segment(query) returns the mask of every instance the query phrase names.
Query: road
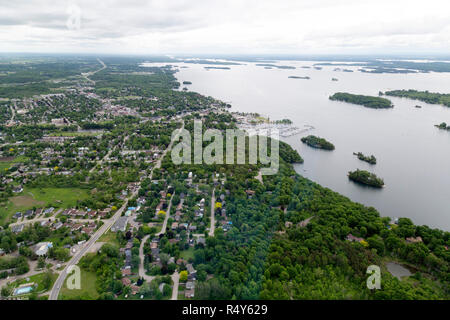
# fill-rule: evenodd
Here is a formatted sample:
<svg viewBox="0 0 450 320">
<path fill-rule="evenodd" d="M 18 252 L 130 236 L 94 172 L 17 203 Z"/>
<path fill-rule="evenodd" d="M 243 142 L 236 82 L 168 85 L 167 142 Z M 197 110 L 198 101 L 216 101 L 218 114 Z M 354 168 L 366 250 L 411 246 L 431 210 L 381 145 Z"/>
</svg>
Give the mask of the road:
<svg viewBox="0 0 450 320">
<path fill-rule="evenodd" d="M 173 283 L 172 296 L 170 300 L 176 300 L 178 299 L 178 295 L 179 279 L 179 275 L 178 271 L 175 271 L 171 278 L 172 278 Z"/>
<path fill-rule="evenodd" d="M 215 201 L 216 203 L 215 194 L 215 188 L 213 188 L 211 200 L 211 224 L 209 234 L 209 236 L 214 236 L 215 228 Z"/>
<path fill-rule="evenodd" d="M 102 165 L 102 164 L 111 154 L 113 150 L 113 149 L 112 147 L 102 159 L 98 161 L 94 167 L 90 169 L 89 173 L 91 173 L 95 170 L 98 165 Z"/>
<path fill-rule="evenodd" d="M 139 270 L 139 277 L 143 278 L 145 281 L 150 282 L 154 279 L 154 276 L 150 276 L 146 275 L 144 264 L 144 258 L 145 260 L 144 253 L 144 245 L 147 241 L 149 239 L 150 235 L 146 235 L 142 240 L 140 245 L 139 252 L 140 259 Z"/>
<path fill-rule="evenodd" d="M 85 79 L 95 85 L 95 81 L 91 80 L 89 77 L 100 71 L 105 69 L 107 67 L 105 63 L 101 60 L 98 57 L 97 59 L 100 64 L 102 64 L 102 68 L 99 69 L 95 71 L 84 73 L 82 75 Z"/>
<path fill-rule="evenodd" d="M 16 112 L 15 114 L 15 110 L 17 107 L 15 100 L 14 102 L 14 107 L 11 105 L 10 107 L 12 115 L 11 119 L 9 120 L 9 124 L 12 125 L 14 124 L 15 116 Z"/>
<path fill-rule="evenodd" d="M 164 221 L 160 232 L 155 235 L 158 236 L 165 233 L 167 227 L 167 223 L 170 216 L 170 212 L 172 203 L 173 195 L 174 197 L 175 191 L 171 198 L 168 205 Z"/>
</svg>

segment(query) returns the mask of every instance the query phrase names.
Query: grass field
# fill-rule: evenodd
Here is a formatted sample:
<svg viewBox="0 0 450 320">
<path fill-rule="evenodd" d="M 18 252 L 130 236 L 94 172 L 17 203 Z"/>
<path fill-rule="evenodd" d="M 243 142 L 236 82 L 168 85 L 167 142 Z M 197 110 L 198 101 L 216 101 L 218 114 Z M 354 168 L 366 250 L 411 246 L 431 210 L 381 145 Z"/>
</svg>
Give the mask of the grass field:
<svg viewBox="0 0 450 320">
<path fill-rule="evenodd" d="M 97 243 L 98 242 L 106 242 L 118 246 L 116 247 L 120 247 L 120 243 L 118 241 L 116 237 L 116 233 L 114 233 L 110 231 L 109 231 L 105 233 L 98 239 Z"/>
<path fill-rule="evenodd" d="M 97 299 L 99 295 L 96 289 L 96 273 L 86 271 L 82 269 L 81 272 L 81 289 L 73 289 L 71 290 L 67 288 L 67 281 L 65 281 L 60 293 L 60 298 L 64 300 L 78 300 L 93 299 Z"/>
<path fill-rule="evenodd" d="M 185 260 L 188 260 L 190 258 L 194 259 L 194 249 L 195 248 L 191 247 L 187 250 L 184 250 L 180 252 L 180 257 Z"/>
<path fill-rule="evenodd" d="M 44 188 L 40 189 L 36 188 L 25 188 L 23 192 L 19 195 L 12 197 L 7 201 L 6 206 L 2 205 L 0 208 L 0 224 L 7 222 L 14 213 L 18 211 L 22 212 L 34 207 L 39 208 L 53 207 L 66 208 L 75 206 L 78 200 L 86 199 L 89 195 L 88 190 L 72 188 Z"/>
</svg>

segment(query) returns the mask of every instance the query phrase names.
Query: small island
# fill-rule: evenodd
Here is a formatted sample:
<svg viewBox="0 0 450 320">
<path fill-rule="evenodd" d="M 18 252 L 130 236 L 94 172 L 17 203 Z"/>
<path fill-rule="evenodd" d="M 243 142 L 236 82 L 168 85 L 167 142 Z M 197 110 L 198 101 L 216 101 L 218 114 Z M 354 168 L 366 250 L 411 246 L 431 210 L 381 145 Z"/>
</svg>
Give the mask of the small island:
<svg viewBox="0 0 450 320">
<path fill-rule="evenodd" d="M 382 188 L 384 185 L 384 180 L 378 177 L 374 174 L 364 170 L 360 170 L 358 169 L 355 171 L 350 171 L 348 174 L 349 179 L 357 183 L 363 184 L 369 186 L 377 188 Z"/>
<path fill-rule="evenodd" d="M 301 77 L 303 76 L 290 76 L 287 78 L 294 79 L 303 79 L 308 80 L 311 78 L 307 76 Z"/>
<path fill-rule="evenodd" d="M 207 70 L 215 69 L 220 70 L 229 70 L 232 68 L 228 67 L 220 67 L 206 66 L 208 67 L 203 67 Z"/>
<path fill-rule="evenodd" d="M 186 85 L 190 85 L 193 83 L 190 81 L 183 81 L 183 84 Z"/>
<path fill-rule="evenodd" d="M 332 143 L 322 138 L 316 136 L 310 135 L 309 136 L 301 138 L 301 141 L 311 147 L 319 149 L 328 150 L 333 150 L 336 148 L 335 147 Z"/>
<path fill-rule="evenodd" d="M 384 98 L 362 95 L 357 95 L 343 92 L 339 92 L 329 97 L 329 99 L 335 101 L 340 101 L 360 105 L 365 106 L 363 107 L 378 109 L 393 108 L 393 103 L 389 100 Z"/>
<path fill-rule="evenodd" d="M 357 153 L 352 153 L 358 157 L 358 159 L 369 163 L 370 164 L 376 164 L 377 162 L 377 161 L 374 155 L 369 156 L 365 156 L 363 153 L 359 152 Z"/>
<path fill-rule="evenodd" d="M 438 128 L 440 129 L 445 130 L 446 130 L 450 131 L 450 126 L 447 125 L 446 122 L 442 122 L 441 124 L 437 125 L 434 126 Z"/>
<path fill-rule="evenodd" d="M 338 79 L 333 77 L 331 80 L 334 81 L 338 81 Z"/>
</svg>

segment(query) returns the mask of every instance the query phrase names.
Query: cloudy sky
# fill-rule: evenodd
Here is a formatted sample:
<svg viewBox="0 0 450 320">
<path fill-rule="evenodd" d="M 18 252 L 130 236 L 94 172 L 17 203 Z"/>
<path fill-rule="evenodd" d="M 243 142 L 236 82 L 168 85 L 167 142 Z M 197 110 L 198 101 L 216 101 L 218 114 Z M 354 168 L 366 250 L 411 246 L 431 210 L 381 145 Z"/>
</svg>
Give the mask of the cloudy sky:
<svg viewBox="0 0 450 320">
<path fill-rule="evenodd" d="M 0 0 L 0 51 L 17 52 L 75 52 L 147 54 L 214 53 L 231 54 L 280 53 L 297 54 L 332 53 L 450 53 L 450 4 L 448 0 L 279 0 L 156 0 L 149 1 L 84 0 Z"/>
</svg>

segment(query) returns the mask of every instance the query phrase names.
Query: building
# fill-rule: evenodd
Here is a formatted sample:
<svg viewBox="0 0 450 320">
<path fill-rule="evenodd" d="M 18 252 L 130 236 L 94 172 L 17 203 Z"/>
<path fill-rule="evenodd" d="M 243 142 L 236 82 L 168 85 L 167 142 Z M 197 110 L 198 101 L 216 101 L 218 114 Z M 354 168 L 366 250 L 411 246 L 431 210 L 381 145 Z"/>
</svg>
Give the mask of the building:
<svg viewBox="0 0 450 320">
<path fill-rule="evenodd" d="M 114 224 L 111 228 L 111 231 L 114 232 L 119 232 L 117 231 L 125 232 L 126 230 L 128 219 L 129 218 L 125 216 L 121 216 Z"/>
<path fill-rule="evenodd" d="M 346 240 L 353 242 L 360 242 L 364 240 L 363 238 L 356 237 L 351 234 L 348 234 L 346 238 Z"/>
<path fill-rule="evenodd" d="M 15 225 L 11 227 L 12 232 L 17 234 L 18 233 L 22 232 L 24 228 L 24 224 L 19 224 L 21 225 Z"/>
<path fill-rule="evenodd" d="M 53 247 L 53 246 L 52 242 L 40 242 L 42 243 L 38 243 L 35 247 L 35 254 L 38 256 L 42 256 L 47 255 L 49 249 Z"/>
</svg>

